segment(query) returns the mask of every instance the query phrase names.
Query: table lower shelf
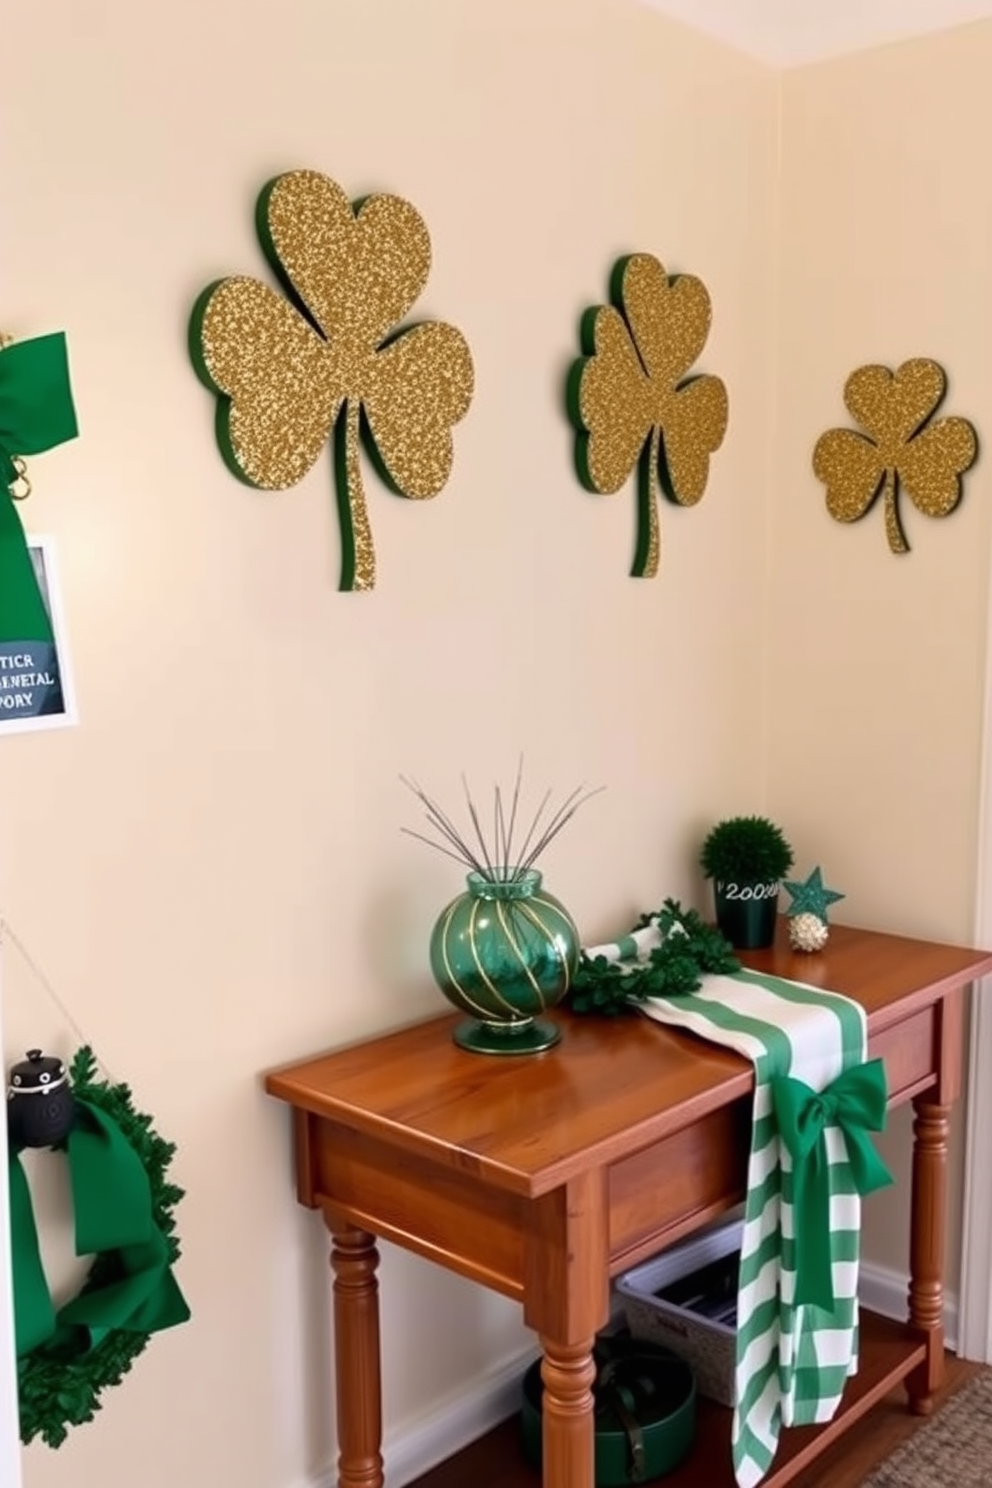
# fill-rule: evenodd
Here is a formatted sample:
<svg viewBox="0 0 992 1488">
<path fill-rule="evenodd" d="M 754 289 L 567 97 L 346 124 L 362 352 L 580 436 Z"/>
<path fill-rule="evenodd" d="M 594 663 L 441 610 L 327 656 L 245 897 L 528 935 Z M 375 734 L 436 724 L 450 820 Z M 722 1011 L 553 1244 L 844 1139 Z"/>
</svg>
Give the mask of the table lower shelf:
<svg viewBox="0 0 992 1488">
<path fill-rule="evenodd" d="M 831 1423 L 817 1427 L 784 1430 L 773 1470 L 764 1481 L 763 1488 L 781 1488 L 815 1459 L 914 1369 L 925 1358 L 925 1343 L 907 1327 L 862 1310 L 859 1372 L 849 1383 L 840 1409 Z M 519 1421 L 513 1417 L 415 1482 L 410 1488 L 479 1488 L 541 1488 L 541 1475 L 521 1458 Z M 695 1445 L 684 1465 L 661 1480 L 667 1488 L 734 1488 L 730 1449 L 731 1412 L 707 1400 L 700 1400 Z"/>
</svg>

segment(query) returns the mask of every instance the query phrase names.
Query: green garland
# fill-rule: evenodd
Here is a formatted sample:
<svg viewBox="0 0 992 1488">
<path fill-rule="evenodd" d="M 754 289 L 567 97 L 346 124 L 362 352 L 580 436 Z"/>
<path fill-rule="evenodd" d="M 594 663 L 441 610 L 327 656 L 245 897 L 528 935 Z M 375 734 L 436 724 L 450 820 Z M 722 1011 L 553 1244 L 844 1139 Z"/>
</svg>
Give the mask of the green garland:
<svg viewBox="0 0 992 1488">
<path fill-rule="evenodd" d="M 699 989 L 702 974 L 729 974 L 740 970 L 740 963 L 728 941 L 694 910 L 683 910 L 679 902 L 668 898 L 658 912 L 642 916 L 633 929 L 639 930 L 656 921 L 663 940 L 641 963 L 610 961 L 602 955 L 592 958 L 583 953 L 569 996 L 570 1007 L 577 1012 L 612 1016 L 627 1012 L 648 997 L 685 995 Z"/>
<path fill-rule="evenodd" d="M 38 1436 L 50 1447 L 57 1448 L 66 1440 L 68 1428 L 90 1422 L 101 1407 L 100 1396 L 105 1389 L 118 1385 L 146 1346 L 151 1334 L 115 1329 L 88 1351 L 39 1347 L 20 1360 L 18 1380 L 21 1442 L 26 1445 Z M 70 1065 L 70 1079 L 74 1095 L 98 1107 L 116 1123 L 144 1166 L 150 1185 L 154 1221 L 166 1239 L 171 1266 L 181 1254 L 172 1212 L 185 1191 L 168 1181 L 167 1173 L 176 1148 L 156 1133 L 150 1116 L 135 1109 L 130 1088 L 122 1083 L 112 1084 L 98 1078 L 95 1057 L 88 1046 L 78 1050 Z M 113 1263 L 105 1256 L 97 1256 L 82 1288 L 83 1294 L 112 1280 L 107 1268 Z"/>
</svg>

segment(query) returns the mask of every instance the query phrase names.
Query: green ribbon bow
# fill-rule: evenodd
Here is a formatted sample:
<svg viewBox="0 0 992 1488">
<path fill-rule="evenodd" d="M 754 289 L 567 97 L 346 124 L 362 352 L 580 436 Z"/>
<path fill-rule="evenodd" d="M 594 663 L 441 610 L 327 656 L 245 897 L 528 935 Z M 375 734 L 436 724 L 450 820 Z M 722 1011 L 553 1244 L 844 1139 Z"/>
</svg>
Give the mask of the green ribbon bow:
<svg viewBox="0 0 992 1488">
<path fill-rule="evenodd" d="M 70 383 L 65 336 L 60 332 L 5 346 L 0 352 L 0 641 L 52 640 L 51 624 L 30 558 L 23 528 L 9 490 L 19 477 L 15 457 L 38 454 L 77 436 L 78 430 Z"/>
<path fill-rule="evenodd" d="M 185 1322 L 191 1314 L 170 1268 L 168 1240 L 155 1223 L 148 1175 L 138 1155 L 127 1141 L 118 1125 L 95 1104 L 76 1098 L 76 1122 L 66 1141 L 75 1222 L 75 1249 L 78 1256 L 94 1255 L 102 1262 L 98 1281 L 56 1311 L 44 1273 L 29 1187 L 17 1151 L 10 1151 L 8 1169 L 17 1356 L 22 1357 L 42 1346 L 84 1344 L 84 1349 L 95 1347 L 110 1330 L 120 1329 L 147 1334 Z"/>
<path fill-rule="evenodd" d="M 837 1125 L 844 1134 L 852 1177 L 859 1194 L 865 1195 L 894 1181 L 874 1147 L 869 1132 L 884 1130 L 887 1094 L 883 1060 L 876 1059 L 848 1069 L 819 1095 L 803 1082 L 787 1076 L 772 1079 L 773 1102 L 781 1137 L 793 1159 L 793 1204 L 796 1262 L 796 1305 L 810 1303 L 832 1311 L 835 1305 L 831 1266 L 830 1199 L 831 1186 L 825 1135 L 826 1127 Z"/>
</svg>

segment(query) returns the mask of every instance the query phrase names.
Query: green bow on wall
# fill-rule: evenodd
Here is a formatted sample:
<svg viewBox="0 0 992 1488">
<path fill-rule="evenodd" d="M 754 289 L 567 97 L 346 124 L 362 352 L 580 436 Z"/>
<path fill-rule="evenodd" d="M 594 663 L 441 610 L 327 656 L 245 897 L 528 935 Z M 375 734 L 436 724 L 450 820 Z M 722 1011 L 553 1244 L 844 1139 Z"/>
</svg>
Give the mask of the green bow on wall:
<svg viewBox="0 0 992 1488">
<path fill-rule="evenodd" d="M 38 454 L 78 436 L 78 429 L 70 382 L 65 335 L 59 332 L 0 348 L 0 640 L 52 642 L 51 622 L 40 590 L 12 490 L 24 472 L 17 462 L 21 457 Z"/>
<path fill-rule="evenodd" d="M 17 1349 L 19 1358 L 42 1346 L 67 1348 L 77 1330 L 84 1330 L 91 1348 L 113 1328 L 146 1334 L 185 1322 L 191 1315 L 172 1273 L 167 1238 L 155 1223 L 150 1185 L 145 1167 L 113 1119 L 93 1103 L 76 1100 L 77 1122 L 66 1143 L 75 1218 L 76 1255 L 94 1254 L 103 1260 L 100 1283 L 91 1278 L 79 1295 L 56 1311 L 45 1276 L 27 1179 L 16 1151 L 10 1152 L 8 1173 Z"/>
<path fill-rule="evenodd" d="M 847 1070 L 819 1094 L 803 1082 L 787 1076 L 774 1079 L 772 1094 L 781 1137 L 793 1160 L 793 1205 L 796 1259 L 796 1305 L 813 1304 L 832 1311 L 835 1304 L 831 1271 L 830 1218 L 831 1181 L 825 1134 L 827 1126 L 839 1126 L 844 1136 L 853 1184 L 862 1196 L 892 1182 L 892 1176 L 875 1149 L 869 1133 L 884 1129 L 887 1097 L 884 1064 L 879 1058 Z"/>
</svg>

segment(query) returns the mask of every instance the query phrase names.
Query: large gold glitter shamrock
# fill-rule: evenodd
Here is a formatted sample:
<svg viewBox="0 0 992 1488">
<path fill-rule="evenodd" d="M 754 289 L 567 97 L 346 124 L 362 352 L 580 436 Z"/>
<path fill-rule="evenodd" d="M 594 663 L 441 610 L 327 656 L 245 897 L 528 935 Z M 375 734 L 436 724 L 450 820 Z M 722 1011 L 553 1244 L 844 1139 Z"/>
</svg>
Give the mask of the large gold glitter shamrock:
<svg viewBox="0 0 992 1488">
<path fill-rule="evenodd" d="M 696 505 L 705 491 L 711 454 L 722 444 L 728 421 L 728 400 L 724 383 L 714 375 L 687 375 L 705 345 L 712 321 L 708 291 L 698 278 L 686 275 L 669 276 L 657 258 L 640 252 L 618 260 L 610 279 L 611 305 L 592 307 L 583 317 L 581 331 L 583 356 L 572 365 L 567 386 L 568 413 L 578 432 L 574 451 L 579 478 L 588 490 L 604 494 L 616 493 L 638 465 L 638 523 L 632 575 L 652 577 L 657 573 L 660 553 L 658 480 L 667 499 L 684 506 Z"/>
<path fill-rule="evenodd" d="M 375 583 L 375 557 L 362 482 L 359 451 L 362 438 L 379 473 L 392 491 L 414 499 L 433 497 L 443 488 L 453 464 L 452 426 L 466 414 L 473 392 L 473 363 L 463 335 L 451 325 L 430 321 L 395 330 L 425 287 L 430 265 L 430 241 L 424 221 L 409 202 L 379 193 L 352 205 L 342 187 L 316 171 L 298 170 L 279 176 L 262 191 L 255 216 L 261 245 L 288 297 L 253 278 L 238 276 L 215 282 L 198 299 L 191 324 L 191 350 L 200 375 L 219 394 L 218 437 L 225 460 L 236 474 L 252 486 L 272 490 L 293 486 L 312 468 L 333 429 L 335 471 L 342 539 L 341 589 L 369 590 Z"/>
<path fill-rule="evenodd" d="M 850 374 L 844 389 L 844 403 L 865 434 L 847 429 L 830 429 L 819 437 L 813 453 L 813 470 L 825 487 L 828 512 L 838 521 L 853 522 L 865 515 L 883 489 L 885 524 L 890 550 L 897 555 L 909 551 L 896 502 L 900 487 L 904 487 L 916 506 L 928 516 L 945 517 L 957 506 L 962 493 L 961 476 L 977 458 L 977 437 L 971 424 L 961 417 L 946 417 L 929 422 L 943 399 L 947 383 L 942 368 L 933 360 L 919 358 L 906 361 L 894 372 L 885 366 L 867 365 Z"/>
</svg>

